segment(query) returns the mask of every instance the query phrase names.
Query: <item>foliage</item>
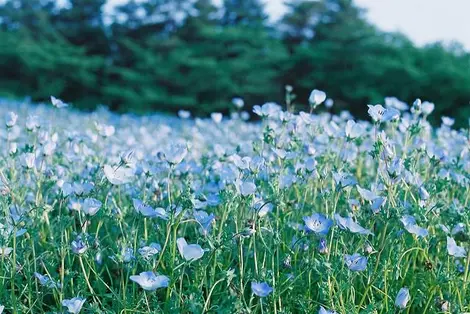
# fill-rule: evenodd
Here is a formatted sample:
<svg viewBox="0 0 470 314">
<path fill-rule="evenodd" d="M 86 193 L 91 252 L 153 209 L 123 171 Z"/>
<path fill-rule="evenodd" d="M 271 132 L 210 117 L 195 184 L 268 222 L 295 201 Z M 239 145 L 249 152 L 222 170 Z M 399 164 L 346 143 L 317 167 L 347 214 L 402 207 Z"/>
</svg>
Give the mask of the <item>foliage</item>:
<svg viewBox="0 0 470 314">
<path fill-rule="evenodd" d="M 269 21 L 262 2 L 257 0 L 242 1 L 226 0 L 218 8 L 209 0 L 170 0 L 132 1 L 120 6 L 112 13 L 104 11 L 105 0 L 70 1 L 65 7 L 52 0 L 8 0 L 0 6 L 0 95 L 30 96 L 37 101 L 45 101 L 51 94 L 60 97 L 80 108 L 92 109 L 99 103 L 106 103 L 112 110 L 142 112 L 159 110 L 175 112 L 179 108 L 185 108 L 200 116 L 215 111 L 228 112 L 232 98 L 243 95 L 248 109 L 265 101 L 283 102 L 284 85 L 295 86 L 298 109 L 305 109 L 309 92 L 313 86 L 326 90 L 336 101 L 333 111 L 347 109 L 363 118 L 360 106 L 365 103 L 381 103 L 386 96 L 394 95 L 407 103 L 418 97 L 434 99 L 437 106 L 436 112 L 443 116 L 458 111 L 457 124 L 461 126 L 468 124 L 464 118 L 470 110 L 470 54 L 457 44 L 433 44 L 418 48 L 402 34 L 382 32 L 368 22 L 364 11 L 351 0 L 288 1 L 286 14 L 275 24 Z"/>
</svg>

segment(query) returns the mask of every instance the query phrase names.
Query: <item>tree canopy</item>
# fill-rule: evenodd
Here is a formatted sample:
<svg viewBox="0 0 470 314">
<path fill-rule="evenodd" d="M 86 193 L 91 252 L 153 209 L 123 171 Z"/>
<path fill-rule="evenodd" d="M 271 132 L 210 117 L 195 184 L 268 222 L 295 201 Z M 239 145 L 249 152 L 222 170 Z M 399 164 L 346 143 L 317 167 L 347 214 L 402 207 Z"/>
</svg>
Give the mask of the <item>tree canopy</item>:
<svg viewBox="0 0 470 314">
<path fill-rule="evenodd" d="M 285 85 L 293 85 L 297 100 L 296 108 L 304 109 L 311 88 L 323 89 L 335 102 L 335 110 L 346 109 L 360 116 L 366 104 L 383 102 L 384 97 L 394 96 L 409 103 L 418 98 L 436 102 L 436 117 L 458 113 L 460 126 L 466 124 L 465 118 L 470 112 L 470 54 L 457 43 L 451 44 L 437 43 L 418 48 L 404 34 L 383 32 L 366 20 L 365 11 L 350 0 L 287 0 L 287 11 L 277 23 L 271 23 L 261 0 L 224 0 L 219 7 L 210 0 L 168 0 L 130 1 L 111 12 L 104 11 L 105 0 L 70 0 L 60 7 L 55 0 L 8 0 L 0 5 L 0 97 L 31 96 L 34 101 L 45 101 L 52 95 L 59 97 L 79 108 L 92 109 L 98 104 L 106 104 L 113 110 L 139 112 L 189 110 L 198 115 L 205 115 L 213 111 L 229 112 L 232 97 L 243 97 L 248 108 L 269 101 L 283 102 Z"/>
</svg>

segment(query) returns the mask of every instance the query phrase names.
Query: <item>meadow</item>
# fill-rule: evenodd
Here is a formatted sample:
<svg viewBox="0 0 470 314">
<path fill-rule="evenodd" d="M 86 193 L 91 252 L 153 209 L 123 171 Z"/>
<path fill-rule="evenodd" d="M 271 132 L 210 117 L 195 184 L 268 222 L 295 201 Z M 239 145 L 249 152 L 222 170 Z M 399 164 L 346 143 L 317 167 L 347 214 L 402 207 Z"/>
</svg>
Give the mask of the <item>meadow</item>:
<svg viewBox="0 0 470 314">
<path fill-rule="evenodd" d="M 371 121 L 357 121 L 346 111 L 334 116 L 324 109 L 334 104 L 323 92 L 314 89 L 309 100 L 312 111 L 294 113 L 288 88 L 287 104 L 267 103 L 245 113 L 243 100 L 234 98 L 232 114 L 212 113 L 211 118 L 192 118 L 190 112 L 180 111 L 178 117 L 155 115 L 139 116 L 114 114 L 102 108 L 92 113 L 79 112 L 54 97 L 49 104 L 33 104 L 0 100 L 0 116 L 4 118 L 0 131 L 0 313 L 199 313 L 470 313 L 468 234 L 470 152 L 469 131 L 453 129 L 453 118 L 443 116 L 441 126 L 434 127 L 427 121 L 436 106 L 432 102 L 418 100 L 408 105 L 395 98 L 386 98 L 383 105 L 363 105 Z M 258 116 L 259 122 L 249 122 L 249 116 Z"/>
</svg>

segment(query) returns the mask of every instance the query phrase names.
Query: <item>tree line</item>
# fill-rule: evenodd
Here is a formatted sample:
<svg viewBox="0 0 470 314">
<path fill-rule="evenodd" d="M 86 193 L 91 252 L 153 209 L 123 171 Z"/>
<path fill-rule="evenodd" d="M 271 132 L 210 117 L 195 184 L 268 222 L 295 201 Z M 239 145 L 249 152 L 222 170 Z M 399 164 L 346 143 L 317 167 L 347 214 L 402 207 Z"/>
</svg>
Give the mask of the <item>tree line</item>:
<svg viewBox="0 0 470 314">
<path fill-rule="evenodd" d="M 348 109 L 355 115 L 364 116 L 366 104 L 383 103 L 384 97 L 394 96 L 409 103 L 418 98 L 436 102 L 436 117 L 443 115 L 460 116 L 459 125 L 467 124 L 466 117 L 470 116 L 470 54 L 458 43 L 447 44 L 439 43 L 418 47 L 403 34 L 380 31 L 365 18 L 365 11 L 350 0 L 287 1 L 287 10 L 278 22 L 271 22 L 260 0 L 223 0 L 221 6 L 217 6 L 210 0 L 132 0 L 111 12 L 104 12 L 106 0 L 70 0 L 64 3 L 54 0 L 8 0 L 0 5 L 0 97 L 30 96 L 34 101 L 44 101 L 53 95 L 84 109 L 92 109 L 98 104 L 105 104 L 113 110 L 139 112 L 188 110 L 197 115 L 206 115 L 212 111 L 228 112 L 233 97 L 242 97 L 248 108 L 269 101 L 284 102 L 286 84 L 292 86 L 297 97 L 296 109 L 305 109 L 310 91 L 314 88 L 323 90 L 335 101 L 334 110 Z"/>
</svg>

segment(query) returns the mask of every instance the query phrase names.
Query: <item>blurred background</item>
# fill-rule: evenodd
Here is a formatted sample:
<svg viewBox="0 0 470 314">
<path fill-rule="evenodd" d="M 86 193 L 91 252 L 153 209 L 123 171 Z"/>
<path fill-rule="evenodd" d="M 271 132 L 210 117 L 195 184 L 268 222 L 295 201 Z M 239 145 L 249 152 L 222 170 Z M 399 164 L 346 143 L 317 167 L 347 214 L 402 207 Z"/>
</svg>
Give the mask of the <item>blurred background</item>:
<svg viewBox="0 0 470 314">
<path fill-rule="evenodd" d="M 411 0 L 290 0 L 217 0 L 0 0 L 0 97 L 13 99 L 29 96 L 36 102 L 46 101 L 53 95 L 87 111 L 102 103 L 114 111 L 143 113 L 156 111 L 175 112 L 181 108 L 202 116 L 214 111 L 226 113 L 232 108 L 231 98 L 240 97 L 245 100 L 246 110 L 269 101 L 284 102 L 286 85 L 292 85 L 297 96 L 296 109 L 305 110 L 309 93 L 314 88 L 323 90 L 335 101 L 333 111 L 348 110 L 358 117 L 365 117 L 367 104 L 383 103 L 384 97 L 393 96 L 410 103 L 417 98 L 434 102 L 436 106 L 434 117 L 436 123 L 443 114 L 456 117 L 459 126 L 467 125 L 470 114 L 470 46 L 468 14 L 470 7 L 469 1 Z"/>
</svg>

